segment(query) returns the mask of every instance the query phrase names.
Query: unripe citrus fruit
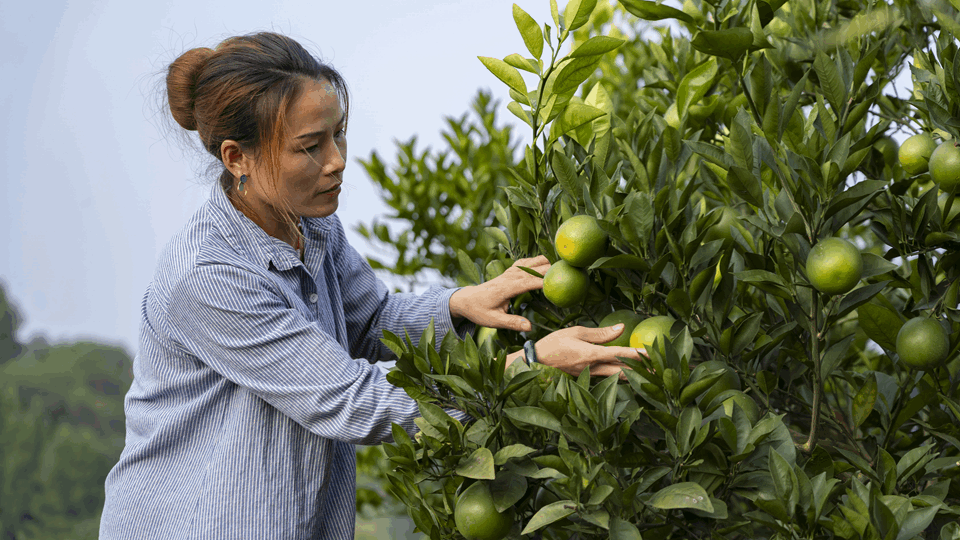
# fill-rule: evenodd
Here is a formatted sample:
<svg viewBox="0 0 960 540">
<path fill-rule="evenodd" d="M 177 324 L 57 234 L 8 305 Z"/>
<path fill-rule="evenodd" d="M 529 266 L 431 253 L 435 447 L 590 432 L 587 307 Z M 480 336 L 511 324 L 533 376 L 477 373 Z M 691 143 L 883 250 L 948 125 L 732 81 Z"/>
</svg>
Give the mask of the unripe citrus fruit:
<svg viewBox="0 0 960 540">
<path fill-rule="evenodd" d="M 832 237 L 821 240 L 811 250 L 806 261 L 806 270 L 810 283 L 818 290 L 824 293 L 833 295 L 846 293 L 853 289 L 860 281 L 863 269 L 863 263 L 861 254 L 858 248 L 850 242 L 840 238 Z"/>
<path fill-rule="evenodd" d="M 909 367 L 922 370 L 931 370 L 943 364 L 949 355 L 950 343 L 947 333 L 941 324 L 935 319 L 921 316 L 909 320 L 901 328 L 896 339 L 896 349 L 901 362 Z"/>
<path fill-rule="evenodd" d="M 907 138 L 900 147 L 898 153 L 899 162 L 904 170 L 911 175 L 916 175 L 928 171 L 930 158 L 937 145 L 930 134 L 924 133 L 920 133 Z"/>
<path fill-rule="evenodd" d="M 644 319 L 641 315 L 631 310 L 619 310 L 605 316 L 599 323 L 600 328 L 612 326 L 620 323 L 624 323 L 624 328 L 621 334 L 613 340 L 604 344 L 607 346 L 620 346 L 625 347 L 629 345 L 631 334 L 636 325 Z"/>
<path fill-rule="evenodd" d="M 590 266 L 596 260 L 605 254 L 608 235 L 599 225 L 596 218 L 585 215 L 576 215 L 564 221 L 558 229 L 555 238 L 555 245 L 559 256 L 565 261 L 574 266 L 582 268 Z"/>
<path fill-rule="evenodd" d="M 515 513 L 512 507 L 502 513 L 498 512 L 494 504 L 488 485 L 484 482 L 479 481 L 472 484 L 459 495 L 454 512 L 455 522 L 458 531 L 468 540 L 501 540 L 508 534 L 515 520 Z"/>
<path fill-rule="evenodd" d="M 930 174 L 934 182 L 938 184 L 941 190 L 945 192 L 954 192 L 960 183 L 960 147 L 951 139 L 940 144 L 933 152 L 929 161 L 929 166 Z"/>
<path fill-rule="evenodd" d="M 667 316 L 654 316 L 646 319 L 637 324 L 630 335 L 629 346 L 633 348 L 641 348 L 648 351 L 652 348 L 655 341 L 659 344 L 659 352 L 664 353 L 664 342 L 671 337 L 670 330 L 674 322 L 674 318 Z"/>
<path fill-rule="evenodd" d="M 589 289 L 589 280 L 586 271 L 571 265 L 565 261 L 561 260 L 552 264 L 544 276 L 543 291 L 547 299 L 557 306 L 564 308 L 577 305 L 583 302 Z"/>
</svg>

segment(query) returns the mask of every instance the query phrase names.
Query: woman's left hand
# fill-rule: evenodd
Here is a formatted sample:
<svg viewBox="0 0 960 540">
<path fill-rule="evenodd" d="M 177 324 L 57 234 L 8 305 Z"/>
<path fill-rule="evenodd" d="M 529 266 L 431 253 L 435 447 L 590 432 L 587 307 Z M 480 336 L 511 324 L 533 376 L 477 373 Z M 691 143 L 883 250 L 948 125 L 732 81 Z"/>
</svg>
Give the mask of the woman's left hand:
<svg viewBox="0 0 960 540">
<path fill-rule="evenodd" d="M 531 322 L 522 316 L 507 314 L 511 299 L 525 292 L 543 288 L 543 279 L 530 274 L 519 268 L 521 266 L 529 268 L 542 275 L 549 269 L 550 264 L 547 258 L 542 256 L 518 260 L 501 275 L 480 285 L 464 287 L 453 294 L 449 302 L 452 317 L 464 317 L 478 325 L 494 328 L 522 331 L 532 331 Z"/>
</svg>

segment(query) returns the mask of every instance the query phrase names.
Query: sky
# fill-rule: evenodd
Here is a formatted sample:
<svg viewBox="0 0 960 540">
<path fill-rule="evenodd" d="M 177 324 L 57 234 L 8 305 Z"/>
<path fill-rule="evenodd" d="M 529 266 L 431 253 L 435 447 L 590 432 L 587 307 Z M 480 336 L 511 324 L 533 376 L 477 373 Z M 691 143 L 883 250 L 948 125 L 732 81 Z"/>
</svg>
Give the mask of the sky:
<svg viewBox="0 0 960 540">
<path fill-rule="evenodd" d="M 358 160 L 375 151 L 394 164 L 396 143 L 417 135 L 420 148 L 438 147 L 445 117 L 465 114 L 479 89 L 489 89 L 500 102 L 497 113 L 502 122 L 520 124 L 505 108 L 509 100 L 505 86 L 484 68 L 476 56 L 504 57 L 525 48 L 511 16 L 514 2 L 541 23 L 550 21 L 550 0 L 477 0 L 251 1 L 131 2 L 127 0 L 46 1 L 0 3 L 0 115 L 0 220 L 0 281 L 22 318 L 18 339 L 24 343 L 40 336 L 51 342 L 90 340 L 121 346 L 135 355 L 141 300 L 154 272 L 157 254 L 209 196 L 210 182 L 204 175 L 213 157 L 183 148 L 179 137 L 165 128 L 175 124 L 160 100 L 165 66 L 190 47 L 213 47 L 227 37 L 265 30 L 287 34 L 336 68 L 347 80 L 351 98 L 348 163 L 338 212 L 352 245 L 363 255 L 373 255 L 372 249 L 352 228 L 388 211 Z"/>
</svg>

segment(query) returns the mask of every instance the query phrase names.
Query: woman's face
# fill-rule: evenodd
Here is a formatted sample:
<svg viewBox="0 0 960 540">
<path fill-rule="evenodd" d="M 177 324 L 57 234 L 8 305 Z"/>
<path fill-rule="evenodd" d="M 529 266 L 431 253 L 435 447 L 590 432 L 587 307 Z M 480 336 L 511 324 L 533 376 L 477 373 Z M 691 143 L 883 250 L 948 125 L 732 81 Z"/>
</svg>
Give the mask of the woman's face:
<svg viewBox="0 0 960 540">
<path fill-rule="evenodd" d="M 327 217 L 337 210 L 346 156 L 345 117 L 335 88 L 327 80 L 304 82 L 303 93 L 291 106 L 287 116 L 289 136 L 280 149 L 280 172 L 275 184 L 269 179 L 269 174 L 263 164 L 258 165 L 250 181 L 246 184 L 243 199 L 273 216 L 281 216 L 289 209 L 295 216 L 312 217 Z"/>
</svg>

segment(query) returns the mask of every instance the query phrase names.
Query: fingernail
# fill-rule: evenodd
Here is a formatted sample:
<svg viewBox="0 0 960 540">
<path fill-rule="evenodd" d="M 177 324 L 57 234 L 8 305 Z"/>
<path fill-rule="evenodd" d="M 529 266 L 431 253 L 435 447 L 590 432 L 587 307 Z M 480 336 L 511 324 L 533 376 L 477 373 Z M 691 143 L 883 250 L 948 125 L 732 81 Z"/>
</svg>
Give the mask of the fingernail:
<svg viewBox="0 0 960 540">
<path fill-rule="evenodd" d="M 620 330 L 624 328 L 624 324 L 623 323 L 619 323 L 615 325 L 614 324 L 613 329 L 617 330 Z"/>
</svg>

